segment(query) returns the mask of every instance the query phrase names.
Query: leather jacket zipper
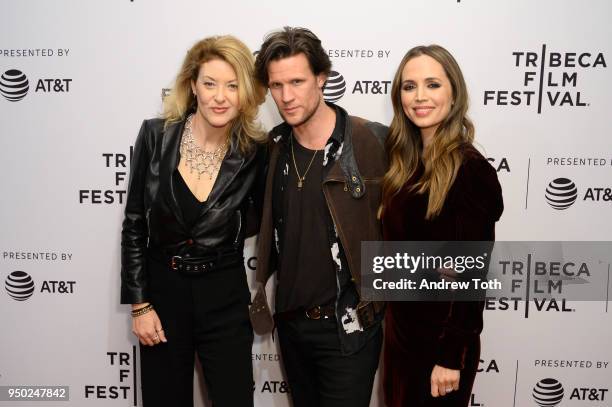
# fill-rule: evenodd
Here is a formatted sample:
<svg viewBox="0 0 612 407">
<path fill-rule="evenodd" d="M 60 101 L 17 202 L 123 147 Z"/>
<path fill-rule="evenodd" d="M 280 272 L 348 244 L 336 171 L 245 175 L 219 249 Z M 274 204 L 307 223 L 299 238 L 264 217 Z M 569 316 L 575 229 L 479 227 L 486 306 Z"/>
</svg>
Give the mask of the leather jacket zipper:
<svg viewBox="0 0 612 407">
<path fill-rule="evenodd" d="M 151 208 L 147 209 L 147 210 L 145 215 L 147 228 L 147 240 L 146 244 L 147 248 L 149 246 L 150 236 L 151 235 L 150 218 Z"/>
<path fill-rule="evenodd" d="M 238 215 L 238 228 L 234 243 L 235 246 L 238 242 L 242 226 L 242 215 L 240 210 L 237 211 Z"/>
</svg>

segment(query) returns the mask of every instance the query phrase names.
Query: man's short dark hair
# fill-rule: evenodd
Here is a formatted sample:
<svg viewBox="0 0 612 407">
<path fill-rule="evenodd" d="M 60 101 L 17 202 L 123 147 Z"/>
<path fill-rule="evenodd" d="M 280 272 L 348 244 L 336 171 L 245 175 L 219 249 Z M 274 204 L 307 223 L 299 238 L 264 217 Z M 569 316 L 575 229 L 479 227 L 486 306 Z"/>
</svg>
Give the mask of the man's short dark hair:
<svg viewBox="0 0 612 407">
<path fill-rule="evenodd" d="M 303 53 L 306 57 L 308 61 L 312 72 L 316 75 L 323 73 L 329 75 L 331 68 L 331 62 L 328 55 L 323 48 L 319 39 L 315 34 L 306 28 L 294 27 L 284 27 L 282 31 L 277 31 L 267 35 L 256 58 L 255 65 L 255 74 L 259 82 L 266 87 L 268 86 L 268 66 L 270 62 L 281 59 L 297 55 Z"/>
</svg>

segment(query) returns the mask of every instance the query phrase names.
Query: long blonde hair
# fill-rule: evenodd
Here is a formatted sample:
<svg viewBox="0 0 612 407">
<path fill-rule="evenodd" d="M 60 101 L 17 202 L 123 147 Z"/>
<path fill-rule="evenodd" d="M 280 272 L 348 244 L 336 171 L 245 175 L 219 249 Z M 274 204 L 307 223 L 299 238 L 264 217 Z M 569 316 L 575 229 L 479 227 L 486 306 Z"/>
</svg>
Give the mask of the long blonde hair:
<svg viewBox="0 0 612 407">
<path fill-rule="evenodd" d="M 239 114 L 229 127 L 230 134 L 234 136 L 231 143 L 237 143 L 239 150 L 243 153 L 247 153 L 251 148 L 254 142 L 263 142 L 266 136 L 256 121 L 258 106 L 265 101 L 265 89 L 254 80 L 254 57 L 246 45 L 235 37 L 229 35 L 209 37 L 199 41 L 188 51 L 176 78 L 170 94 L 164 98 L 164 107 L 162 116 L 165 120 L 165 126 L 183 119 L 188 111 L 195 109 L 197 103 L 190 84 L 197 80 L 202 63 L 215 59 L 219 59 L 231 65 L 236 74 L 238 82 Z"/>
<path fill-rule="evenodd" d="M 461 147 L 474 141 L 474 126 L 467 116 L 468 104 L 468 96 L 466 84 L 457 62 L 447 50 L 437 44 L 427 46 L 418 46 L 409 50 L 403 58 L 396 72 L 391 90 L 394 115 L 386 142 L 386 149 L 388 153 L 390 166 L 383 179 L 383 196 L 380 214 L 390 201 L 415 174 L 422 159 L 424 163 L 424 173 L 410 188 L 418 194 L 429 192 L 426 219 L 431 219 L 439 215 L 447 195 L 455 179 L 463 158 Z M 441 64 L 452 86 L 452 98 L 454 102 L 447 117 L 442 121 L 436 130 L 431 144 L 423 154 L 423 146 L 419 128 L 409 120 L 403 110 L 401 99 L 402 72 L 408 60 L 421 55 L 428 55 Z"/>
</svg>

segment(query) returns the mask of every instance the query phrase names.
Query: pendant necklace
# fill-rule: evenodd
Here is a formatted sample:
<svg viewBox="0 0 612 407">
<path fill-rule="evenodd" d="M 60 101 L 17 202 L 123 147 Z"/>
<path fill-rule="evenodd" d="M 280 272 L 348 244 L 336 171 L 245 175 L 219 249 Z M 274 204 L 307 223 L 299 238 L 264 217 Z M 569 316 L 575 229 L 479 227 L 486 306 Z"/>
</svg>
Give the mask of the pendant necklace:
<svg viewBox="0 0 612 407">
<path fill-rule="evenodd" d="M 295 157 L 293 142 L 294 137 L 292 132 L 290 135 L 290 141 L 292 157 L 294 166 L 298 180 L 297 185 L 298 190 L 301 190 L 307 174 L 319 150 L 315 150 L 315 151 L 302 177 L 300 174 L 297 165 Z"/>
</svg>

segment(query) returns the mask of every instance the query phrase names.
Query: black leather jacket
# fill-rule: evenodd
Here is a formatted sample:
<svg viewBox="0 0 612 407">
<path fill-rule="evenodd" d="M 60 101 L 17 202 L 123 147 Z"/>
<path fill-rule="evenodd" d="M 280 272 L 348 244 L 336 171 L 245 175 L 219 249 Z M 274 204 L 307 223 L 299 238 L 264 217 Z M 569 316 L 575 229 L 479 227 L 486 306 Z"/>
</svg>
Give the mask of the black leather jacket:
<svg viewBox="0 0 612 407">
<path fill-rule="evenodd" d="M 139 303 L 149 301 L 147 286 L 147 258 L 150 253 L 165 256 L 235 246 L 243 247 L 245 237 L 258 231 L 251 221 L 247 227 L 246 217 L 249 205 L 259 209 L 265 181 L 265 148 L 254 148 L 250 154 L 244 157 L 233 143 L 222 164 L 214 186 L 199 217 L 192 227 L 185 224 L 177 198 L 174 192 L 172 172 L 176 169 L 180 158 L 179 148 L 185 120 L 171 124 L 164 130 L 164 119 L 151 119 L 143 122 L 134 147 L 122 232 L 121 247 L 121 304 Z"/>
</svg>

